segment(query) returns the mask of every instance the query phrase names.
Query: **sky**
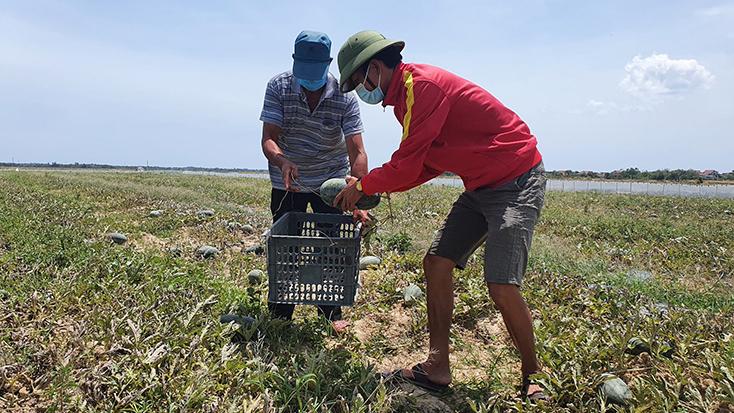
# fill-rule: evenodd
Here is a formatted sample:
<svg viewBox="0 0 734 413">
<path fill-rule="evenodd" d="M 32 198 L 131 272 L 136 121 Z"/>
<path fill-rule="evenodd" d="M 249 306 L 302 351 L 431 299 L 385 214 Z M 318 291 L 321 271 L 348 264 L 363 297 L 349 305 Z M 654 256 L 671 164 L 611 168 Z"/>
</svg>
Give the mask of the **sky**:
<svg viewBox="0 0 734 413">
<path fill-rule="evenodd" d="M 734 0 L 703 1 L 590 1 L 530 0 L 318 2 L 272 1 L 62 1 L 0 0 L 0 162 L 98 163 L 124 165 L 189 166 L 262 169 L 268 165 L 260 149 L 262 124 L 259 120 L 265 87 L 271 77 L 292 67 L 293 40 L 302 29 L 322 31 L 332 37 L 332 57 L 350 34 L 367 29 L 378 30 L 388 37 L 405 40 L 404 61 L 437 65 L 483 86 L 526 121 L 537 138 L 547 169 L 610 170 L 631 167 L 643 169 L 669 168 L 734 170 L 734 120 Z M 400 143 L 401 129 L 390 109 L 361 104 L 365 141 L 371 168 L 385 163 Z M 330 71 L 338 77 L 336 58 Z"/>
</svg>

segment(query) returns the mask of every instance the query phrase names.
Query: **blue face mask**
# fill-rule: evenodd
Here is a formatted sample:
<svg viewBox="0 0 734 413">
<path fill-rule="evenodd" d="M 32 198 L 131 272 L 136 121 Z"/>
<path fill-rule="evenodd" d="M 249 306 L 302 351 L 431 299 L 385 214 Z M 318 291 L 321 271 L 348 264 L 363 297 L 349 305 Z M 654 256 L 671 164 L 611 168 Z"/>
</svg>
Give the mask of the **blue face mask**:
<svg viewBox="0 0 734 413">
<path fill-rule="evenodd" d="M 316 91 L 322 88 L 326 83 L 328 76 L 328 72 L 322 79 L 318 80 L 312 80 L 298 79 L 299 84 L 306 89 L 310 91 Z"/>
<path fill-rule="evenodd" d="M 377 85 L 372 91 L 367 90 L 364 85 L 364 82 L 358 85 L 355 89 L 360 99 L 366 103 L 374 105 L 382 102 L 384 98 L 384 94 L 379 85 L 381 80 L 381 72 L 378 76 L 378 80 Z M 365 81 L 367 81 L 367 77 L 369 72 L 369 66 L 365 75 Z"/>
</svg>

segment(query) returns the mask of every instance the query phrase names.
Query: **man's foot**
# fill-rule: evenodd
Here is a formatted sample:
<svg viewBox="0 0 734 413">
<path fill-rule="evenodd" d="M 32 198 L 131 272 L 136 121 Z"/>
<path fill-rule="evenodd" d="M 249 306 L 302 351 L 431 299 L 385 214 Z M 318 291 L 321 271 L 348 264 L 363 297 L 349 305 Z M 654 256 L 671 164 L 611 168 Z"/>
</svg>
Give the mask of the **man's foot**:
<svg viewBox="0 0 734 413">
<path fill-rule="evenodd" d="M 351 324 L 346 320 L 335 320 L 330 323 L 332 323 L 332 327 L 337 334 L 341 334 L 346 332 Z"/>
<path fill-rule="evenodd" d="M 540 385 L 530 378 L 530 375 L 523 377 L 522 382 L 521 394 L 520 395 L 522 399 L 532 401 L 546 401 L 550 400 L 549 396 L 544 392 L 544 389 Z"/>
<path fill-rule="evenodd" d="M 396 379 L 405 381 L 429 391 L 438 393 L 442 393 L 448 391 L 451 380 L 450 378 L 433 377 L 426 371 L 427 363 L 418 363 L 410 369 L 398 369 L 388 373 L 383 373 L 383 377 L 387 379 Z"/>
</svg>

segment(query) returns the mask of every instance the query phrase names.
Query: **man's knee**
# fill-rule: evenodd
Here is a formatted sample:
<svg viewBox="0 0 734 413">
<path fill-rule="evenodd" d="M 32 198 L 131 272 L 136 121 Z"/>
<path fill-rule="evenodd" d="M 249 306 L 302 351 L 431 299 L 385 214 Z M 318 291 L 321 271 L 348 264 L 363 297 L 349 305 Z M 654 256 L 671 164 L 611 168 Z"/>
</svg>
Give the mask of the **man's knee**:
<svg viewBox="0 0 734 413">
<path fill-rule="evenodd" d="M 451 273 L 456 264 L 451 260 L 443 257 L 427 254 L 423 259 L 423 265 L 424 271 L 427 277 L 434 274 Z"/>
<path fill-rule="evenodd" d="M 519 293 L 519 287 L 513 284 L 504 284 L 488 283 L 490 296 L 500 311 L 510 309 L 512 303 L 516 302 L 515 298 Z"/>
</svg>

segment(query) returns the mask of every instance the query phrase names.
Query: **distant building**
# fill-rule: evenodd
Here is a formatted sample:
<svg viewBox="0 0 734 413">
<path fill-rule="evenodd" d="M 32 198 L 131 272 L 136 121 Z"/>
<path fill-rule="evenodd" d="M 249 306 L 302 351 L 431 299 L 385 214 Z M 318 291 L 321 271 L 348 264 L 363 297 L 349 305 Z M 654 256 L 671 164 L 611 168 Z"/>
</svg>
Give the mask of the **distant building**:
<svg viewBox="0 0 734 413">
<path fill-rule="evenodd" d="M 137 172 L 143 172 L 146 170 L 142 167 L 137 167 Z"/>
<path fill-rule="evenodd" d="M 699 177 L 703 179 L 717 179 L 721 178 L 721 175 L 718 171 L 714 170 L 705 170 L 700 172 L 699 173 Z"/>
</svg>

